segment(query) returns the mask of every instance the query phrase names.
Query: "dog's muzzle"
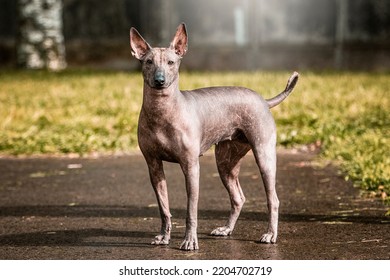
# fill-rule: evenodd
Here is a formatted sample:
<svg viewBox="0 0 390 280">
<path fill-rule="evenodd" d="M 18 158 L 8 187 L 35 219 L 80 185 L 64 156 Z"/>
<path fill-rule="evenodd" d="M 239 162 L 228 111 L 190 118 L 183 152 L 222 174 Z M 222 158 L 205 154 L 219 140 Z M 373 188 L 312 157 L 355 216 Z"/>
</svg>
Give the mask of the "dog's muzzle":
<svg viewBox="0 0 390 280">
<path fill-rule="evenodd" d="M 154 83 L 156 87 L 163 87 L 165 83 L 165 75 L 163 71 L 159 70 L 158 69 L 155 73 L 154 78 Z"/>
</svg>

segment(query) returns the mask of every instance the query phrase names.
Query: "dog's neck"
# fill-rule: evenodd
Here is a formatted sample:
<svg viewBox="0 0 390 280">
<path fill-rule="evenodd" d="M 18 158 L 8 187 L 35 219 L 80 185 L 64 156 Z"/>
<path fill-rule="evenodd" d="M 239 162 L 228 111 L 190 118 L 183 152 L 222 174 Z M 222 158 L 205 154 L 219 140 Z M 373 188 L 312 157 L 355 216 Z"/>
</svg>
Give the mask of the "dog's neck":
<svg viewBox="0 0 390 280">
<path fill-rule="evenodd" d="M 142 110 L 148 115 L 152 116 L 156 116 L 158 118 L 163 118 L 171 116 L 174 111 L 180 108 L 181 100 L 183 96 L 179 89 L 179 78 L 176 78 L 169 87 L 158 89 L 150 87 L 146 82 L 144 82 Z"/>
</svg>

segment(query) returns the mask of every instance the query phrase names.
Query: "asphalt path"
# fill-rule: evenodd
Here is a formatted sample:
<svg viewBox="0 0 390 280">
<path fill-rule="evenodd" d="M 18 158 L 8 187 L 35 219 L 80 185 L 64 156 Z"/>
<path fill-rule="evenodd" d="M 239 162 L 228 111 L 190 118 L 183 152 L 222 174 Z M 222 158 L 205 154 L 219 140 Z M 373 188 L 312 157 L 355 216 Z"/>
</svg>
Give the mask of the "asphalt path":
<svg viewBox="0 0 390 280">
<path fill-rule="evenodd" d="M 362 197 L 359 191 L 344 179 L 332 165 L 323 166 L 317 163 L 314 153 L 280 150 L 278 156 L 277 192 L 281 203 L 280 209 L 279 238 L 277 244 L 261 244 L 257 242 L 267 227 L 266 200 L 258 170 L 251 154 L 246 156 L 241 170 L 240 181 L 247 199 L 233 234 L 229 237 L 215 237 L 208 235 L 215 227 L 224 225 L 228 215 L 230 206 L 229 198 L 218 176 L 213 155 L 207 154 L 201 158 L 201 184 L 199 204 L 198 224 L 199 250 L 188 252 L 179 250 L 185 228 L 186 198 L 183 175 L 178 165 L 165 163 L 173 222 L 171 243 L 167 246 L 156 246 L 150 244 L 160 226 L 159 215 L 155 197 L 150 184 L 146 165 L 141 155 L 104 156 L 84 158 L 58 157 L 36 158 L 0 158 L 0 259 L 137 259 L 141 260 L 164 259 L 288 259 L 297 260 L 316 259 L 390 259 L 390 218 L 385 216 L 388 209 L 381 201 Z"/>
</svg>

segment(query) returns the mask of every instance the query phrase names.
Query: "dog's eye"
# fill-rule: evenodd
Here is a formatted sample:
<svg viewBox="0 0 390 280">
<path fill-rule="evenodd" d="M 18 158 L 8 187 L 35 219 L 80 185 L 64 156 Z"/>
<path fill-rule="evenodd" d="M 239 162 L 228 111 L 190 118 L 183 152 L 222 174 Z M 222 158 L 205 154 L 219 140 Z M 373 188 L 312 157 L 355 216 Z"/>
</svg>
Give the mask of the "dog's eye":
<svg viewBox="0 0 390 280">
<path fill-rule="evenodd" d="M 170 60 L 169 62 L 168 60 L 168 65 L 173 65 L 174 63 L 174 61 Z"/>
<path fill-rule="evenodd" d="M 153 63 L 154 62 L 150 59 L 147 59 L 146 62 L 146 64 L 150 64 L 149 65 Z"/>
</svg>

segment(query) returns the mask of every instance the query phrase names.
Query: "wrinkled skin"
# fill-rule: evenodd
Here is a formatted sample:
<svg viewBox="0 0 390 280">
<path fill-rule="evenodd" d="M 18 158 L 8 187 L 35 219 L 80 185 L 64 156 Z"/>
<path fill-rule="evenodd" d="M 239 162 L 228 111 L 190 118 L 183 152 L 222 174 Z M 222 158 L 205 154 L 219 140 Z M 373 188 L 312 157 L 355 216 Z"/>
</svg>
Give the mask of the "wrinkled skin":
<svg viewBox="0 0 390 280">
<path fill-rule="evenodd" d="M 157 197 L 162 223 L 160 232 L 151 244 L 162 245 L 169 244 L 171 231 L 171 219 L 166 181 L 163 168 L 163 160 L 180 164 L 185 177 L 187 196 L 187 211 L 185 236 L 180 248 L 184 250 L 195 250 L 199 249 L 197 235 L 197 222 L 199 187 L 199 157 L 213 145 L 216 145 L 215 153 L 218 170 L 223 183 L 229 194 L 231 201 L 231 211 L 227 224 L 212 231 L 211 235 L 222 236 L 231 235 L 245 200 L 238 178 L 241 161 L 247 152 L 252 149 L 264 183 L 267 197 L 269 216 L 268 230 L 259 240 L 264 243 L 275 243 L 277 238 L 278 214 L 279 202 L 275 189 L 276 161 L 276 130 L 274 121 L 269 108 L 277 105 L 293 90 L 299 76 L 296 72 L 291 77 L 284 92 L 272 99 L 266 100 L 252 90 L 240 87 L 218 87 L 204 88 L 188 91 L 180 91 L 178 86 L 180 61 L 187 51 L 187 36 L 185 25 L 181 23 L 169 48 L 152 48 L 133 27 L 130 31 L 130 42 L 133 55 L 141 62 L 144 81 L 143 102 L 138 125 L 138 133 L 139 145 L 149 168 L 150 179 Z"/>
</svg>

